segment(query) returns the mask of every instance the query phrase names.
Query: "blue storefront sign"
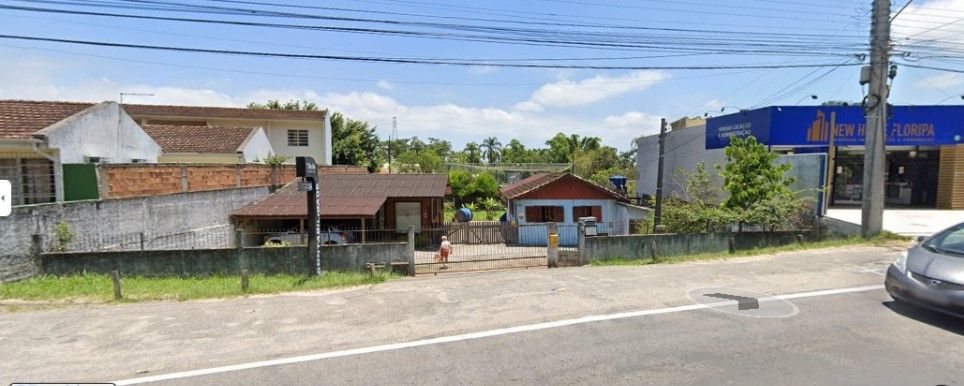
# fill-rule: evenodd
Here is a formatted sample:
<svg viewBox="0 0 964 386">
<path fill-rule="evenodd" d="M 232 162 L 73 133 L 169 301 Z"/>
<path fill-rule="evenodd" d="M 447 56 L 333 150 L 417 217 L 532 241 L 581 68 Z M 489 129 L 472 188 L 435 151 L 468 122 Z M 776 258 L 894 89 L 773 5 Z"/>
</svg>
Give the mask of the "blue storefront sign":
<svg viewBox="0 0 964 386">
<path fill-rule="evenodd" d="M 866 129 L 866 120 L 863 108 L 859 106 L 774 106 L 707 119 L 706 149 L 725 148 L 732 136 L 744 137 L 752 135 L 761 143 L 773 146 L 828 146 L 832 129 L 834 136 L 834 143 L 838 146 L 863 146 Z M 893 113 L 886 126 L 886 145 L 891 146 L 937 146 L 964 143 L 964 106 L 893 106 Z M 831 115 L 836 112 L 836 126 L 831 128 Z"/>
</svg>

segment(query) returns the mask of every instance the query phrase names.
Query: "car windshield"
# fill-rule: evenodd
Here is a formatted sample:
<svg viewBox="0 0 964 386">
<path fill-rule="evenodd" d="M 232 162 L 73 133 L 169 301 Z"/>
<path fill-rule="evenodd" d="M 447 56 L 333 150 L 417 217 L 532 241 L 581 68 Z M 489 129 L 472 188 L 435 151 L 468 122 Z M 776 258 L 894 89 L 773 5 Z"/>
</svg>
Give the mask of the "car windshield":
<svg viewBox="0 0 964 386">
<path fill-rule="evenodd" d="M 928 241 L 924 246 L 942 253 L 954 254 L 955 255 L 964 256 L 964 224 L 960 224 L 939 234 Z"/>
</svg>

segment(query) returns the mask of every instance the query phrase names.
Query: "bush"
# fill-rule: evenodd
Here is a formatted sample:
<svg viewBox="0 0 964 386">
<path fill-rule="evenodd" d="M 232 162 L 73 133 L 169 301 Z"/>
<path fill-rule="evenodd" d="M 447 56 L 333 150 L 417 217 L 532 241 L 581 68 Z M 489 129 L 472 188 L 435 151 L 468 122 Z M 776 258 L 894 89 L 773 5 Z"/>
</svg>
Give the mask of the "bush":
<svg viewBox="0 0 964 386">
<path fill-rule="evenodd" d="M 54 225 L 54 230 L 55 236 L 53 248 L 54 252 L 62 252 L 66 251 L 68 246 L 76 239 L 76 234 L 70 228 L 69 224 L 64 221 L 60 221 Z"/>
</svg>

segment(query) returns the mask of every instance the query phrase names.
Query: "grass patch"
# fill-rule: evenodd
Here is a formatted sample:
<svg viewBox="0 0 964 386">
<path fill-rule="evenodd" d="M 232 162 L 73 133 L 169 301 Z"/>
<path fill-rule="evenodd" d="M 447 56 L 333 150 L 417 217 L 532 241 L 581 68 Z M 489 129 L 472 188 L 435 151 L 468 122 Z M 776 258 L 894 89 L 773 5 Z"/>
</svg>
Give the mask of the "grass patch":
<svg viewBox="0 0 964 386">
<path fill-rule="evenodd" d="M 812 249 L 862 245 L 879 246 L 887 246 L 906 243 L 912 239 L 885 231 L 879 235 L 869 239 L 858 237 L 840 238 L 830 239 L 814 242 L 807 242 L 802 244 L 796 243 L 780 246 L 742 250 L 737 250 L 734 254 L 730 254 L 726 251 L 684 255 L 662 256 L 655 260 L 650 258 L 638 259 L 613 258 L 609 259 L 594 259 L 589 263 L 594 266 L 627 266 L 661 264 L 672 264 L 693 261 L 724 259 L 732 257 L 742 257 L 773 254 L 781 252 L 789 252 Z"/>
<path fill-rule="evenodd" d="M 506 212 L 502 209 L 492 211 L 480 210 L 472 210 L 473 218 L 472 222 L 483 221 L 498 221 L 501 216 Z M 444 221 L 455 221 L 455 210 L 447 208 L 444 211 Z"/>
<path fill-rule="evenodd" d="M 373 276 L 363 273 L 330 272 L 322 276 L 278 275 L 251 275 L 248 292 L 241 292 L 240 276 L 191 277 L 187 278 L 173 277 L 150 278 L 146 277 L 122 277 L 123 301 L 182 300 L 237 297 L 249 294 L 263 294 L 376 284 L 398 276 L 394 274 L 383 273 Z M 0 299 L 12 299 L 33 301 L 88 302 L 114 302 L 112 282 L 109 275 L 90 275 L 42 276 L 16 282 L 0 284 Z"/>
</svg>

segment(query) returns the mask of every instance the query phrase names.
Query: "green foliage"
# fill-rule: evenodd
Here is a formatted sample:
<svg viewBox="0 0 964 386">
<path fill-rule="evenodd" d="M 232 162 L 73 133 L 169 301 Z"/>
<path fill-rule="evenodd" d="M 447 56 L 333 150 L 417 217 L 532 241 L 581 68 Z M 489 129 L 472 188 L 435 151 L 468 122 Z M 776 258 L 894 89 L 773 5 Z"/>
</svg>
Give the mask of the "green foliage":
<svg viewBox="0 0 964 386">
<path fill-rule="evenodd" d="M 278 154 L 270 154 L 261 161 L 268 165 L 275 166 L 279 166 L 285 164 L 291 157 L 286 155 Z"/>
<path fill-rule="evenodd" d="M 395 162 L 397 163 L 393 168 L 402 173 L 436 173 L 443 170 L 443 161 L 441 157 L 432 150 L 424 150 L 420 152 L 408 151 L 399 155 Z"/>
<path fill-rule="evenodd" d="M 504 208 L 504 204 L 499 200 L 493 197 L 488 197 L 483 200 L 479 203 L 480 207 L 487 211 L 485 216 L 486 220 L 496 220 L 498 216 L 502 214 Z"/>
<path fill-rule="evenodd" d="M 241 292 L 240 276 L 178 277 L 162 277 L 152 278 L 132 276 L 122 276 L 124 301 L 177 300 L 236 297 L 254 293 L 273 293 L 376 284 L 397 277 L 393 274 L 379 273 L 373 276 L 367 273 L 353 272 L 329 272 L 321 276 L 285 275 L 269 275 L 255 274 L 250 276 L 250 285 L 248 293 Z M 113 302 L 112 282 L 109 275 L 71 275 L 67 276 L 39 276 L 16 282 L 0 284 L 0 299 L 46 300 L 51 301 L 78 300 L 105 302 Z"/>
<path fill-rule="evenodd" d="M 467 171 L 459 169 L 460 170 L 452 170 L 449 174 L 449 185 L 452 190 L 452 195 L 455 201 L 455 206 L 458 207 L 470 201 L 470 197 L 472 193 L 472 186 L 473 176 Z"/>
<path fill-rule="evenodd" d="M 488 137 L 483 141 L 481 145 L 481 149 L 483 150 L 482 155 L 487 161 L 488 163 L 492 164 L 498 162 L 501 154 L 502 148 L 502 143 L 495 137 Z"/>
<path fill-rule="evenodd" d="M 70 244 L 76 240 L 76 233 L 71 230 L 69 224 L 65 221 L 58 221 L 54 227 L 54 241 L 53 250 L 56 252 L 64 252 Z"/>
<path fill-rule="evenodd" d="M 367 122 L 355 120 L 345 117 L 340 113 L 333 113 L 330 118 L 332 129 L 332 160 L 335 165 L 354 165 L 365 166 L 370 172 L 376 170 L 380 163 L 379 151 L 380 143 L 376 133 L 376 128 L 371 126 Z"/>
<path fill-rule="evenodd" d="M 469 163 L 481 163 L 481 148 L 477 143 L 473 142 L 468 142 L 463 150 L 464 158 L 464 162 Z"/>
<path fill-rule="evenodd" d="M 777 165 L 773 162 L 779 157 L 774 153 L 768 151 L 764 145 L 757 142 L 753 135 L 746 138 L 733 137 L 724 151 L 727 164 L 721 170 L 720 174 L 724 181 L 723 185 L 724 189 L 730 195 L 724 202 L 724 206 L 731 209 L 746 210 L 763 201 L 776 196 L 785 196 L 790 193 L 789 186 L 793 181 L 791 177 L 786 176 L 786 172 L 790 170 L 792 166 L 788 164 Z"/>
<path fill-rule="evenodd" d="M 315 111 L 319 110 L 317 104 L 306 100 L 300 101 L 291 100 L 282 104 L 277 100 L 269 100 L 265 103 L 260 103 L 252 102 L 247 105 L 247 108 L 254 109 L 292 110 Z"/>
<path fill-rule="evenodd" d="M 500 195 L 498 182 L 490 173 L 480 173 L 474 177 L 471 187 L 473 202 L 481 202 L 490 198 L 497 199 Z"/>
<path fill-rule="evenodd" d="M 464 170 L 454 170 L 449 173 L 449 184 L 452 189 L 452 193 L 456 207 L 469 207 L 470 203 L 476 205 L 469 209 L 486 209 L 482 203 L 489 199 L 494 199 L 497 203 L 500 195 L 498 181 L 489 173 L 481 173 L 473 175 Z"/>
<path fill-rule="evenodd" d="M 427 149 L 433 151 L 443 159 L 443 161 L 448 160 L 451 156 L 453 151 L 451 142 L 437 138 L 429 137 L 428 142 L 426 146 Z"/>
</svg>

